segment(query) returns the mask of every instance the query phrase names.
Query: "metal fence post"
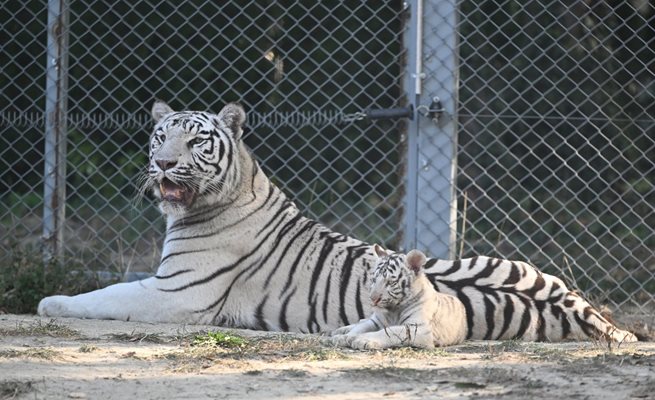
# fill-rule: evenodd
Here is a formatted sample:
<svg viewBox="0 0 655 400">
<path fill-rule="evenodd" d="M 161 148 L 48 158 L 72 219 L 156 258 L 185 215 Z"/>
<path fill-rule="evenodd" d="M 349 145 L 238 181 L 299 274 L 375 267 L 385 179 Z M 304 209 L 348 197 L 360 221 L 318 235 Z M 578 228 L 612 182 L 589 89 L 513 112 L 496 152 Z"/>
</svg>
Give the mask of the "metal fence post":
<svg viewBox="0 0 655 400">
<path fill-rule="evenodd" d="M 422 31 L 422 68 L 418 73 L 423 75 L 420 99 L 417 103 L 418 115 L 418 166 L 417 191 L 418 195 L 416 213 L 418 217 L 416 225 L 416 247 L 425 251 L 435 258 L 455 258 L 456 220 L 455 174 L 456 168 L 456 119 L 451 117 L 456 114 L 457 100 L 457 74 L 456 51 L 457 23 L 457 3 L 445 0 L 427 0 L 423 8 L 423 14 L 418 18 L 423 18 Z M 437 120 L 429 110 L 444 107 Z"/>
<path fill-rule="evenodd" d="M 63 250 L 63 227 L 65 216 L 66 141 L 66 128 L 68 47 L 68 0 L 48 0 L 48 6 L 46 84 L 45 88 L 46 94 L 45 99 L 46 103 L 45 146 L 43 232 L 44 258 L 48 261 L 54 257 L 61 257 Z"/>
<path fill-rule="evenodd" d="M 406 157 L 405 198 L 404 233 L 403 237 L 402 250 L 407 251 L 416 247 L 417 200 L 418 196 L 417 188 L 418 168 L 418 144 L 419 122 L 416 117 L 408 121 L 407 132 L 407 153 Z M 420 14 L 423 0 L 415 0 L 411 2 L 405 1 L 404 8 L 408 11 L 410 16 L 404 34 L 404 45 L 407 51 L 407 61 L 404 80 L 405 94 L 409 103 L 416 105 L 420 99 L 421 79 L 420 71 L 421 47 L 421 32 L 419 28 L 419 23 L 422 17 Z"/>
</svg>

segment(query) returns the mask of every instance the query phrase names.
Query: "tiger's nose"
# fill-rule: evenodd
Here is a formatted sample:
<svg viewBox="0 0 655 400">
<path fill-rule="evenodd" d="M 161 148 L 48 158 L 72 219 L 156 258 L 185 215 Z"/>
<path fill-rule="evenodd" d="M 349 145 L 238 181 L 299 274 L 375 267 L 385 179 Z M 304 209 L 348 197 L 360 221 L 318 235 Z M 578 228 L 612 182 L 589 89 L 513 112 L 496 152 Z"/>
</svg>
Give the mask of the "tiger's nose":
<svg viewBox="0 0 655 400">
<path fill-rule="evenodd" d="M 381 296 L 377 295 L 373 295 L 372 294 L 371 299 L 373 306 L 377 306 L 379 303 L 381 299 Z"/>
<path fill-rule="evenodd" d="M 172 168 L 176 166 L 177 162 L 176 160 L 166 160 L 158 159 L 155 161 L 162 171 L 165 171 Z"/>
</svg>

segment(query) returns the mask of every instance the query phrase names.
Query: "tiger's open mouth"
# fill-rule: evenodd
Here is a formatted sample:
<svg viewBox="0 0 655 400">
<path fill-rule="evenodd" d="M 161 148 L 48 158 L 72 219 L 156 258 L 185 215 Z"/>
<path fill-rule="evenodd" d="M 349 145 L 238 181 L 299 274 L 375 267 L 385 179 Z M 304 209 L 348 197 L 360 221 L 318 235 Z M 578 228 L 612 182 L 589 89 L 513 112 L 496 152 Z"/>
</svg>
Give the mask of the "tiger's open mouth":
<svg viewBox="0 0 655 400">
<path fill-rule="evenodd" d="M 192 204 L 195 198 L 195 192 L 190 188 L 176 183 L 166 178 L 164 178 L 160 183 L 160 188 L 161 196 L 162 200 L 170 202 L 175 203 L 181 204 L 188 207 Z"/>
</svg>

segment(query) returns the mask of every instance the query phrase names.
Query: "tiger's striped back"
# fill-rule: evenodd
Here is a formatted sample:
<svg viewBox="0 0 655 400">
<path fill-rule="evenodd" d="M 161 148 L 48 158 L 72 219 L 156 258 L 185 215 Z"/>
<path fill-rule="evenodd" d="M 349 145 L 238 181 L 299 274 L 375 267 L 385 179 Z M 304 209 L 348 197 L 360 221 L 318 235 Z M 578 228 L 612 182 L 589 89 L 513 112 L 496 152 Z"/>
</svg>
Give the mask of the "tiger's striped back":
<svg viewBox="0 0 655 400">
<path fill-rule="evenodd" d="M 531 265 L 524 262 L 485 257 L 476 257 L 455 261 L 432 259 L 425 264 L 426 274 L 440 292 L 451 294 L 459 298 L 466 306 L 468 325 L 468 338 L 481 339 L 516 339 L 546 341 L 569 339 L 603 338 L 621 342 L 638 340 L 632 333 L 619 329 L 607 320 L 592 306 L 578 294 L 568 289 L 561 279 L 541 272 Z"/>
</svg>

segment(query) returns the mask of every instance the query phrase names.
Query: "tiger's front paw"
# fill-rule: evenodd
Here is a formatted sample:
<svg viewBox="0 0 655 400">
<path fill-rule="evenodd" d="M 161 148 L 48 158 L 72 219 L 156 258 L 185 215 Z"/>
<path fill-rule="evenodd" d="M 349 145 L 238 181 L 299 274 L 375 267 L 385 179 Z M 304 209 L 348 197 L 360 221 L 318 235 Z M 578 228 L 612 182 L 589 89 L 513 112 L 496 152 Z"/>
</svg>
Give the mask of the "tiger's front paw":
<svg viewBox="0 0 655 400">
<path fill-rule="evenodd" d="M 69 296 L 63 296 L 60 295 L 56 296 L 52 296 L 44 298 L 40 301 L 37 310 L 38 315 L 45 317 L 57 317 L 66 316 L 70 314 L 69 308 L 67 307 L 67 303 L 70 298 Z"/>
</svg>

